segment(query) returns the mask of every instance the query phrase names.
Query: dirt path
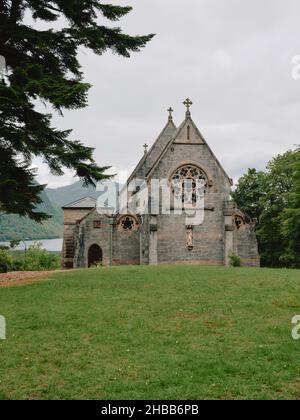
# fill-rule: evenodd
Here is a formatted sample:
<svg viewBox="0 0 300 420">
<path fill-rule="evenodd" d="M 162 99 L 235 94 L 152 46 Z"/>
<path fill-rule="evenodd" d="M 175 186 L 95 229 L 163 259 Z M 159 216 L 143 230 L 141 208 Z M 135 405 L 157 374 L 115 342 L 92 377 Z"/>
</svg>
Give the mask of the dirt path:
<svg viewBox="0 0 300 420">
<path fill-rule="evenodd" d="M 25 285 L 37 282 L 51 278 L 52 275 L 59 272 L 66 272 L 62 270 L 58 270 L 56 271 L 34 272 L 9 272 L 11 273 L 0 274 L 0 288 Z"/>
</svg>

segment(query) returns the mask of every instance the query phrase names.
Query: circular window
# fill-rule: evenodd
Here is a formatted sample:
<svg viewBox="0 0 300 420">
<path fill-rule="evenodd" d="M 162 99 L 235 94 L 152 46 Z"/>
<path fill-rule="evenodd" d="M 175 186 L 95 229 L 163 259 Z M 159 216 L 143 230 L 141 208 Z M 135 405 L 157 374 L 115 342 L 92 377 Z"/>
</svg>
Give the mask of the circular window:
<svg viewBox="0 0 300 420">
<path fill-rule="evenodd" d="M 203 197 L 206 191 L 208 184 L 208 179 L 204 171 L 197 167 L 192 165 L 185 165 L 177 170 L 172 176 L 171 181 L 173 193 L 176 199 L 186 205 L 195 205 L 198 199 Z"/>
<path fill-rule="evenodd" d="M 138 224 L 135 218 L 131 216 L 124 216 L 120 219 L 119 224 L 121 230 L 126 231 L 131 231 L 137 228 L 138 226 Z"/>
</svg>

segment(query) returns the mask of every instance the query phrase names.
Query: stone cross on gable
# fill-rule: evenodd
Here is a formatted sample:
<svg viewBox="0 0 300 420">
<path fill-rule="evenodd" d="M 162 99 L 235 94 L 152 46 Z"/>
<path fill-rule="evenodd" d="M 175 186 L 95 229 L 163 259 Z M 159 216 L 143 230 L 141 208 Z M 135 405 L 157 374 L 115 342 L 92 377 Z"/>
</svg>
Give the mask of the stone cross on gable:
<svg viewBox="0 0 300 420">
<path fill-rule="evenodd" d="M 148 146 L 149 148 L 148 144 L 144 144 L 143 149 L 144 147 L 144 154 L 146 155 L 148 152 Z"/>
<path fill-rule="evenodd" d="M 172 118 L 172 114 L 174 111 L 172 107 L 171 106 L 168 110 L 169 114 L 169 119 L 171 122 Z"/>
<path fill-rule="evenodd" d="M 190 108 L 193 104 L 193 102 L 188 98 L 182 103 L 186 106 L 187 110 L 187 114 L 190 114 Z"/>
</svg>

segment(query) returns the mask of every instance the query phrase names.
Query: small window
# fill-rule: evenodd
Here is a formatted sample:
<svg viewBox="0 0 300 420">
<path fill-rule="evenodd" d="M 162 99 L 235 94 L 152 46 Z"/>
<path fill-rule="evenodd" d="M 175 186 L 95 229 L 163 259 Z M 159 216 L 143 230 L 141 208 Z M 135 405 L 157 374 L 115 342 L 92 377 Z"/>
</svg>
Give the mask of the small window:
<svg viewBox="0 0 300 420">
<path fill-rule="evenodd" d="M 100 220 L 95 220 L 94 223 L 94 229 L 101 229 L 102 225 Z"/>
<path fill-rule="evenodd" d="M 236 216 L 235 219 L 235 223 L 238 230 L 245 224 L 243 218 L 239 216 Z"/>
<path fill-rule="evenodd" d="M 190 140 L 190 126 L 188 126 L 187 129 L 187 140 Z"/>
<path fill-rule="evenodd" d="M 133 218 L 127 217 L 123 220 L 122 221 L 122 226 L 124 230 L 132 230 L 135 224 L 135 220 Z"/>
<path fill-rule="evenodd" d="M 127 216 L 122 216 L 119 220 L 119 229 L 126 232 L 135 231 L 139 228 L 139 225 L 136 219 L 133 217 L 129 215 Z"/>
</svg>

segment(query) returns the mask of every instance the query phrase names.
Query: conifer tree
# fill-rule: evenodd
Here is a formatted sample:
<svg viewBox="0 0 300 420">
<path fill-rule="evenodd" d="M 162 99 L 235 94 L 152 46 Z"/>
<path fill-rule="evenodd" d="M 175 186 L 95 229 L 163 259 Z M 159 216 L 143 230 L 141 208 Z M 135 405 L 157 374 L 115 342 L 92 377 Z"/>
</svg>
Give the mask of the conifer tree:
<svg viewBox="0 0 300 420">
<path fill-rule="evenodd" d="M 0 212 L 15 213 L 40 221 L 46 218 L 46 214 L 35 212 L 35 206 L 40 203 L 40 193 L 46 187 L 35 184 L 35 171 L 30 168 L 33 157 L 41 157 L 48 165 L 53 174 L 62 175 L 65 168 L 72 169 L 88 185 L 105 178 L 105 167 L 98 167 L 93 158 L 93 148 L 85 147 L 81 141 L 71 139 L 71 130 L 60 131 L 51 125 L 52 115 L 40 112 L 36 106 L 37 100 L 49 104 L 60 113 L 66 110 L 79 109 L 87 106 L 87 95 L 90 85 L 84 82 L 80 64 L 78 60 L 78 48 L 83 47 L 99 55 L 109 50 L 124 57 L 130 57 L 132 52 L 137 52 L 149 42 L 154 35 L 136 36 L 125 35 L 120 28 L 104 25 L 108 21 L 117 21 L 130 12 L 132 8 L 105 4 L 97 0 L 0 0 L 0 56 L 5 59 L 7 70 L 7 77 L 0 79 Z M 41 25 L 29 25 L 25 17 L 29 14 L 38 22 L 42 21 L 47 22 L 48 29 L 37 29 Z"/>
</svg>

